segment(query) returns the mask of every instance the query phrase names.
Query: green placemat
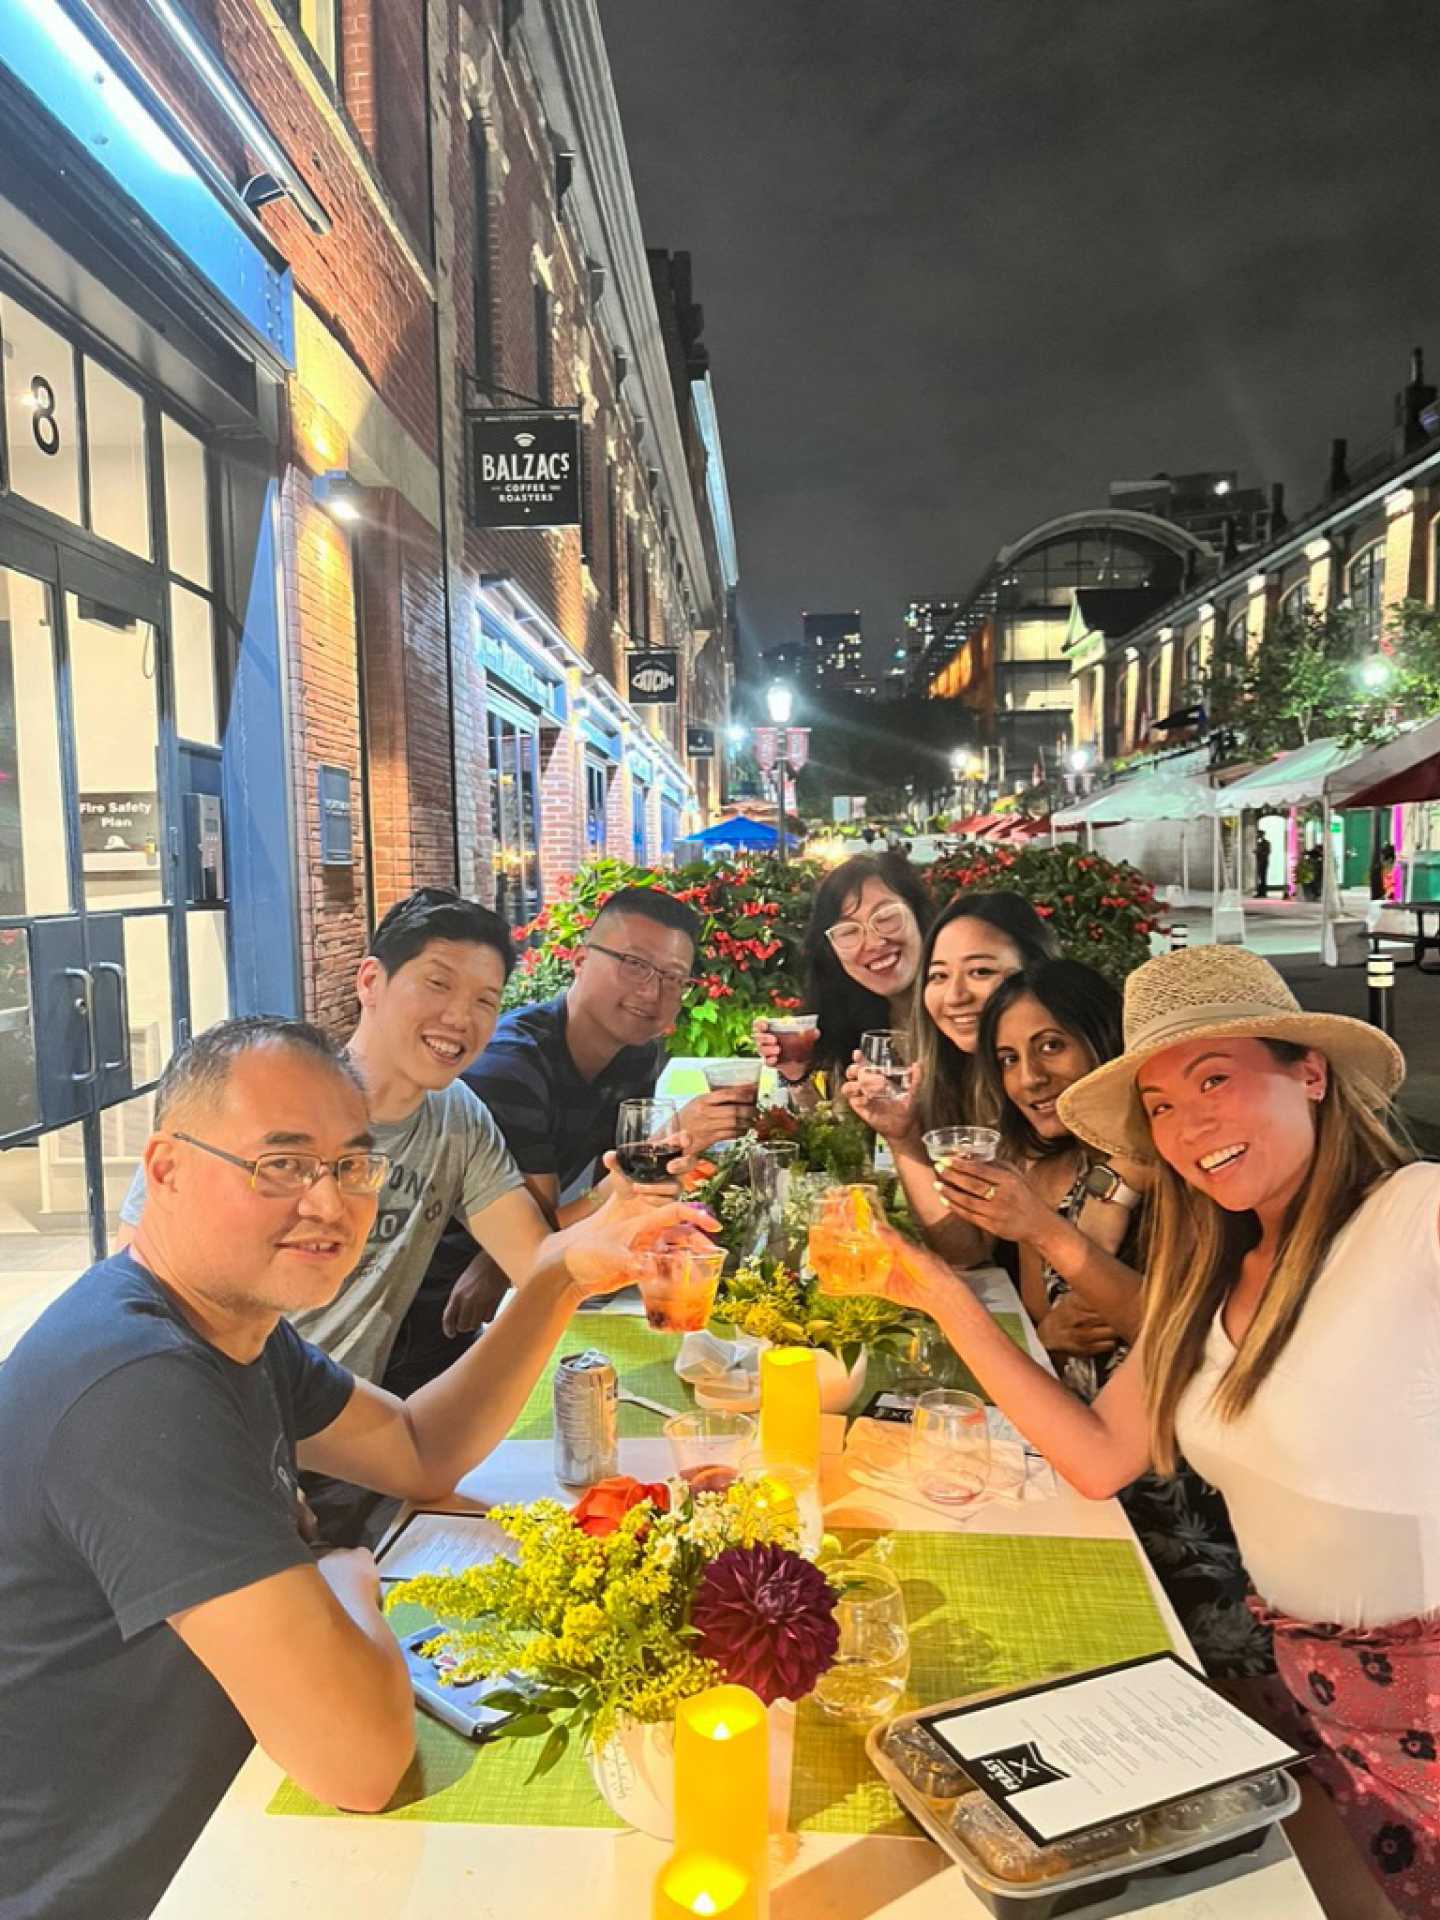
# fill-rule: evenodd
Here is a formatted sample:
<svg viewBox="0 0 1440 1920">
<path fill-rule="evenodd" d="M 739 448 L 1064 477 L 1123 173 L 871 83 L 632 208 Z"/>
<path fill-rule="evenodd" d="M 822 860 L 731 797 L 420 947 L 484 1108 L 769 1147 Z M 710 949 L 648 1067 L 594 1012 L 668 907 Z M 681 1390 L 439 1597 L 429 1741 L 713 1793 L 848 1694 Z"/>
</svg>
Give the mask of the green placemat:
<svg viewBox="0 0 1440 1920">
<path fill-rule="evenodd" d="M 913 1658 L 906 1707 L 935 1703 L 990 1687 L 1030 1683 L 1059 1671 L 1084 1670 L 1171 1647 L 1137 1549 L 1127 1541 L 910 1532 L 893 1534 L 889 1564 L 903 1583 Z M 864 1756 L 864 1737 L 803 1702 L 799 1709 L 790 1825 L 797 1830 L 860 1833 L 916 1831 Z M 859 1547 L 879 1537 L 873 1532 L 842 1530 L 842 1544 Z"/>
<path fill-rule="evenodd" d="M 872 1353 L 867 1371 L 865 1400 L 874 1393 L 893 1386 L 917 1384 L 903 1355 L 882 1350 Z M 970 1392 L 992 1405 L 992 1398 L 963 1360 L 951 1350 L 946 1356 L 943 1374 L 936 1377 L 934 1385 Z M 1030 1353 L 1021 1316 L 1015 1313 L 993 1312 L 991 1317 L 1023 1354 Z"/>
<path fill-rule="evenodd" d="M 933 1533 L 895 1533 L 890 1561 L 904 1587 L 912 1646 L 909 1704 L 937 1702 L 986 1687 L 1031 1682 L 1057 1671 L 1083 1669 L 1166 1649 L 1171 1644 L 1149 1590 L 1137 1551 L 1129 1542 Z M 476 1747 L 425 1714 L 417 1714 L 417 1757 L 383 1819 L 526 1826 L 619 1827 L 593 1785 L 583 1754 L 574 1748 L 548 1776 L 528 1782 L 539 1743 L 499 1741 Z M 798 1714 L 790 1825 L 797 1830 L 858 1833 L 915 1831 L 867 1762 L 862 1736 L 803 1703 Z M 271 1814 L 345 1817 L 286 1780 L 268 1805 Z M 400 1632 L 426 1623 L 420 1609 L 399 1609 L 394 1619 Z M 858 1548 L 878 1537 L 872 1532 L 843 1530 L 842 1544 Z"/>
</svg>

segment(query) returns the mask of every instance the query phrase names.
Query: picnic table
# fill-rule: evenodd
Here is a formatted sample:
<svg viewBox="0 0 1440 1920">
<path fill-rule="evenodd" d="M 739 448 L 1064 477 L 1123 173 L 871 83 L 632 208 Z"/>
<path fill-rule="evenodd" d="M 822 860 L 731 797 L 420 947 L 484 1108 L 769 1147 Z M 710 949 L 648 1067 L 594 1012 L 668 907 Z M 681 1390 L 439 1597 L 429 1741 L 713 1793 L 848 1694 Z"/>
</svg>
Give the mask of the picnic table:
<svg viewBox="0 0 1440 1920">
<path fill-rule="evenodd" d="M 421 1714 L 416 1782 L 382 1816 L 347 1816 L 309 1801 L 260 1750 L 244 1766 L 153 1915 L 160 1920 L 431 1920 L 455 1913 L 481 1920 L 642 1920 L 666 1845 L 619 1826 L 597 1795 L 577 1754 L 532 1788 L 522 1742 L 475 1748 Z M 849 1542 L 880 1530 L 894 1536 L 892 1562 L 906 1588 L 912 1638 L 911 1696 L 925 1702 L 1171 1646 L 1194 1655 L 1116 1500 L 1089 1502 L 1062 1483 L 1049 1497 L 986 1505 L 958 1518 L 854 1482 L 843 1457 L 844 1418 L 824 1417 L 822 1483 L 827 1526 Z M 776 1876 L 772 1920 L 971 1920 L 985 1912 L 956 1867 L 909 1823 L 866 1763 L 861 1737 L 802 1704 L 795 1721 L 790 1803 L 793 1855 Z M 1274 1830 L 1251 1856 L 1134 1887 L 1094 1914 L 1146 1911 L 1170 1920 L 1320 1920 L 1322 1911 L 1282 1835 Z M 458 1504 L 566 1497 L 553 1480 L 547 1381 L 542 1380 L 511 1437 L 463 1482 Z M 615 1353 L 623 1384 L 678 1407 L 687 1392 L 673 1373 L 674 1337 L 651 1333 L 641 1321 L 609 1311 L 583 1314 L 578 1339 Z M 621 1406 L 621 1469 L 645 1481 L 666 1477 L 670 1461 L 655 1415 Z M 968 1276 L 980 1297 L 1043 1360 L 1013 1287 L 998 1268 Z"/>
<path fill-rule="evenodd" d="M 1377 941 L 1409 937 L 1412 945 L 1412 963 L 1419 972 L 1440 972 L 1440 964 L 1426 965 L 1423 957 L 1428 953 L 1440 954 L 1440 900 L 1407 900 L 1382 902 L 1383 912 L 1411 915 L 1415 918 L 1414 934 L 1399 935 L 1376 928 L 1371 934 L 1372 952 Z M 1427 930 L 1427 916 L 1434 916 L 1434 930 Z"/>
</svg>

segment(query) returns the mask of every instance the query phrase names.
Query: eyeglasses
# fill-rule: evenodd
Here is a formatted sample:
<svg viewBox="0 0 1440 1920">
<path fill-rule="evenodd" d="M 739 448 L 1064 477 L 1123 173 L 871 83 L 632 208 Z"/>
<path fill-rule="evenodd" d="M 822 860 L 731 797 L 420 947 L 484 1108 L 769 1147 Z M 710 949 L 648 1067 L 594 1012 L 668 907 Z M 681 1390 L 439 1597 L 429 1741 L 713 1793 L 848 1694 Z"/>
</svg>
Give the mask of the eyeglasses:
<svg viewBox="0 0 1440 1920">
<path fill-rule="evenodd" d="M 838 956 L 847 957 L 859 951 L 869 938 L 884 940 L 902 939 L 914 927 L 914 918 L 909 907 L 902 901 L 892 900 L 877 906 L 865 920 L 850 919 L 838 921 L 826 930 L 825 936 Z"/>
<path fill-rule="evenodd" d="M 648 987 L 652 981 L 657 981 L 662 991 L 677 998 L 698 983 L 694 977 L 674 970 L 658 967 L 638 956 L 622 952 L 596 942 L 586 942 L 587 947 L 615 959 L 628 983 L 635 987 Z"/>
<path fill-rule="evenodd" d="M 252 1160 L 238 1156 L 178 1130 L 173 1137 L 249 1173 L 251 1188 L 265 1197 L 284 1198 L 307 1190 L 329 1173 L 343 1193 L 354 1195 L 374 1194 L 382 1186 L 390 1166 L 390 1156 L 380 1152 L 350 1151 L 331 1161 L 313 1153 L 279 1150 L 265 1153 Z"/>
</svg>

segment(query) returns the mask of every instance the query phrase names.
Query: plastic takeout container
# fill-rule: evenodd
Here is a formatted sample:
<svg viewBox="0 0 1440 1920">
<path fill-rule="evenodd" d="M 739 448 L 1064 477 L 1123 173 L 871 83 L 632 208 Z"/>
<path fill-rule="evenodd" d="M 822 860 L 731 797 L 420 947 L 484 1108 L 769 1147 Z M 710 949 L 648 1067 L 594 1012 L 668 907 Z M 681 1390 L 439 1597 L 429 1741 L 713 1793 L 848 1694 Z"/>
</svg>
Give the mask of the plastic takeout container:
<svg viewBox="0 0 1440 1920">
<path fill-rule="evenodd" d="M 898 1715 L 870 1729 L 865 1746 L 872 1764 L 910 1816 L 958 1864 L 977 1897 L 997 1920 L 1055 1920 L 1058 1916 L 1084 1913 L 1140 1882 L 1154 1881 L 1154 1899 L 1163 1898 L 1165 1877 L 1198 1869 L 1258 1849 L 1271 1825 L 1288 1817 L 1300 1807 L 1299 1788 L 1284 1769 L 1251 1777 L 1246 1794 L 1226 1786 L 1173 1803 L 1093 1834 L 1038 1851 L 933 1739 L 934 1761 L 927 1768 L 922 1751 L 895 1738 L 935 1714 L 1014 1691 L 1002 1686 Z M 972 1832 L 1013 1836 L 1033 1878 L 1003 1878 L 965 1839 L 967 1824 Z M 1051 1866 L 1046 1857 L 1068 1853 L 1075 1864 Z"/>
</svg>

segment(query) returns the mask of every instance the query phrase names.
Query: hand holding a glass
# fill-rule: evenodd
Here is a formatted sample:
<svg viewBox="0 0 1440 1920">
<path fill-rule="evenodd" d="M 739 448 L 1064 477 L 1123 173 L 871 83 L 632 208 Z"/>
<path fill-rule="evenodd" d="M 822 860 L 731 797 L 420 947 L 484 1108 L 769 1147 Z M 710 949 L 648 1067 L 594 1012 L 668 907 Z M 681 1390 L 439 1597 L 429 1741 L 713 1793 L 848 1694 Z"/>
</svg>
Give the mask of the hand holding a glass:
<svg viewBox="0 0 1440 1920">
<path fill-rule="evenodd" d="M 1039 1194 L 1030 1178 L 1006 1163 L 958 1155 L 937 1166 L 936 1186 L 952 1213 L 987 1235 L 1027 1244 L 1043 1240 L 1056 1229 L 1058 1216 L 1053 1205 Z"/>
<path fill-rule="evenodd" d="M 753 1036 L 759 1057 L 765 1066 L 774 1069 L 786 1084 L 793 1086 L 808 1077 L 818 1041 L 818 1014 L 777 1014 L 754 1023 Z"/>
<path fill-rule="evenodd" d="M 680 1177 L 686 1169 L 692 1144 L 681 1126 L 675 1101 L 655 1098 L 636 1098 L 622 1101 L 618 1108 L 614 1162 L 627 1181 L 654 1194 L 678 1192 Z"/>
<path fill-rule="evenodd" d="M 899 1238 L 887 1228 L 878 1189 L 867 1184 L 826 1188 L 812 1201 L 807 1246 L 807 1261 L 819 1280 L 821 1291 L 830 1294 L 884 1294 L 893 1255 L 887 1243 Z"/>
<path fill-rule="evenodd" d="M 913 1093 L 918 1069 L 913 1063 L 910 1035 L 899 1029 L 870 1030 L 862 1035 L 861 1044 L 846 1071 L 843 1091 L 846 1102 L 862 1121 L 885 1139 L 898 1140 L 910 1134 L 915 1128 Z"/>
</svg>

